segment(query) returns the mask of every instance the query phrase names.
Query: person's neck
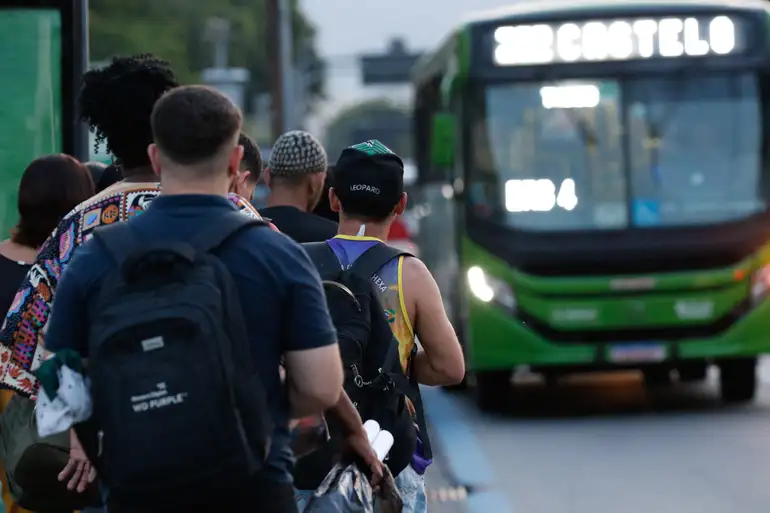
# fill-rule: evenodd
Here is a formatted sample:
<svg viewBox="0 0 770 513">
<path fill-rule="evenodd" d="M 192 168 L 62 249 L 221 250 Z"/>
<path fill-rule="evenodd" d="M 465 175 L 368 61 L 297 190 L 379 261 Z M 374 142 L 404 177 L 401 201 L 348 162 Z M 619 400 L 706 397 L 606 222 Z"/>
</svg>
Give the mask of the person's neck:
<svg viewBox="0 0 770 513">
<path fill-rule="evenodd" d="M 352 219 L 341 219 L 338 225 L 338 235 L 351 236 L 357 236 L 361 228 L 362 224 L 365 224 L 365 232 L 364 236 L 378 239 L 386 242 L 390 227 L 387 221 L 379 223 L 362 223 L 361 221 Z"/>
<path fill-rule="evenodd" d="M 11 260 L 13 260 L 30 264 L 34 263 L 36 259 L 38 250 L 37 248 L 33 248 L 20 244 L 8 239 L 0 243 L 0 254 Z"/>
<path fill-rule="evenodd" d="M 220 183 L 205 181 L 187 181 L 168 179 L 161 179 L 161 193 L 166 196 L 173 195 L 214 195 L 227 197 L 229 193 L 229 183 Z"/>
<path fill-rule="evenodd" d="M 299 191 L 280 188 L 275 188 L 271 190 L 267 200 L 267 207 L 288 206 L 294 207 L 303 212 L 308 212 L 308 200 L 306 196 Z"/>
<path fill-rule="evenodd" d="M 123 168 L 123 182 L 134 183 L 149 183 L 158 182 L 159 180 L 158 176 L 154 172 L 150 165 L 146 166 L 142 166 L 130 168 Z"/>
</svg>

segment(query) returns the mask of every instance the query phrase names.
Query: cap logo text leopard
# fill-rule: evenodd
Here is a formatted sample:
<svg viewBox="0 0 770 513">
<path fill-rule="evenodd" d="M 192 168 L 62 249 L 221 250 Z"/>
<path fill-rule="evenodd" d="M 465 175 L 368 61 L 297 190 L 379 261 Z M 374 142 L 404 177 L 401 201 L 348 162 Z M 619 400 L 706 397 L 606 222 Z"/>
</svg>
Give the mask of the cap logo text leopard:
<svg viewBox="0 0 770 513">
<path fill-rule="evenodd" d="M 370 192 L 374 194 L 379 195 L 380 193 L 380 189 L 374 186 L 363 184 L 356 184 L 351 186 L 350 187 L 350 191 L 363 191 Z"/>
</svg>

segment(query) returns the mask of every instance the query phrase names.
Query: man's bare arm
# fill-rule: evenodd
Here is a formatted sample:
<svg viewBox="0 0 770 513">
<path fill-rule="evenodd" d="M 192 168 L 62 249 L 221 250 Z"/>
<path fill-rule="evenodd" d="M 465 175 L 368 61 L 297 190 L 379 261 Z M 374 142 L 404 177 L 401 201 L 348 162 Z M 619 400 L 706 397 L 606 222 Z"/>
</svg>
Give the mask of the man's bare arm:
<svg viewBox="0 0 770 513">
<path fill-rule="evenodd" d="M 286 371 L 292 417 L 299 418 L 322 413 L 323 411 L 336 405 L 339 400 L 342 391 L 343 377 L 342 365 L 338 346 L 335 344 L 306 350 L 287 352 L 285 357 L 286 363 Z"/>
<path fill-rule="evenodd" d="M 458 383 L 464 378 L 465 370 L 463 353 L 457 337 L 444 309 L 442 298 L 436 282 L 423 262 L 416 258 L 405 258 L 403 266 L 403 286 L 411 321 L 422 348 L 417 354 L 412 363 L 415 376 L 420 383 L 428 385 L 449 385 Z"/>
</svg>

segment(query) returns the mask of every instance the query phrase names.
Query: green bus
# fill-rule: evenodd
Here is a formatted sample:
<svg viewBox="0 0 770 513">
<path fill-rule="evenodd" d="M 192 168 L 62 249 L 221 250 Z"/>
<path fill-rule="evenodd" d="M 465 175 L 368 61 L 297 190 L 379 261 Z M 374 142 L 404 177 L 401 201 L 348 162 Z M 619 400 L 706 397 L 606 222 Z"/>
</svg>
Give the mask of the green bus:
<svg viewBox="0 0 770 513">
<path fill-rule="evenodd" d="M 463 343 L 481 408 L 495 408 L 502 388 L 509 385 L 512 371 L 533 371 L 551 382 L 568 373 L 623 369 L 641 370 L 648 384 L 705 380 L 709 364 L 719 366 L 721 398 L 728 402 L 752 401 L 757 387 L 757 357 L 770 351 L 770 147 L 765 136 L 770 118 L 770 4 L 764 1 L 612 0 L 573 1 L 525 0 L 465 22 L 434 52 L 423 57 L 413 70 L 415 144 L 421 189 L 420 253 L 440 284 L 447 310 Z"/>
<path fill-rule="evenodd" d="M 63 152 L 85 161 L 89 156 L 87 127 L 78 121 L 76 115 L 76 97 L 82 74 L 87 64 L 87 0 L 0 0 L 0 99 L 0 239 L 5 238 L 17 220 L 16 195 L 21 175 L 30 161 L 39 156 L 52 153 Z"/>
</svg>

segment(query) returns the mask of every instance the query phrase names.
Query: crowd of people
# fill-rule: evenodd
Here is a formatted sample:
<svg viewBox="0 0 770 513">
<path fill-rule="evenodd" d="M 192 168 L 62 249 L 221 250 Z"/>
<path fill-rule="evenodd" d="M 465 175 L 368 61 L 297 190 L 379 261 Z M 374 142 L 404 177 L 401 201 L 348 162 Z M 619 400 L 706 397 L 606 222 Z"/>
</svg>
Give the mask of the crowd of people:
<svg viewBox="0 0 770 513">
<path fill-rule="evenodd" d="M 322 144 L 308 132 L 290 131 L 276 141 L 269 162 L 263 163 L 259 148 L 242 130 L 242 115 L 229 99 L 209 87 L 180 85 L 168 64 L 148 54 L 115 60 L 84 75 L 79 101 L 80 115 L 116 160 L 112 166 L 86 165 L 67 155 L 40 156 L 27 167 L 19 187 L 19 222 L 9 239 L 0 244 L 1 297 L 8 313 L 0 331 L 0 406 L 0 450 L 6 511 L 143 513 L 302 512 L 335 462 L 342 458 L 358 463 L 376 490 L 391 473 L 407 513 L 427 511 L 423 475 L 433 459 L 418 385 L 450 385 L 464 379 L 464 357 L 431 273 L 418 258 L 386 245 L 390 225 L 406 209 L 402 159 L 377 140 L 350 145 L 331 167 Z M 297 420 L 311 418 L 327 433 L 319 449 L 294 455 Z M 391 455 L 382 463 L 373 450 L 361 420 L 375 419 L 395 435 Z M 259 212 L 250 203 L 259 177 L 270 187 L 268 206 Z"/>
</svg>

